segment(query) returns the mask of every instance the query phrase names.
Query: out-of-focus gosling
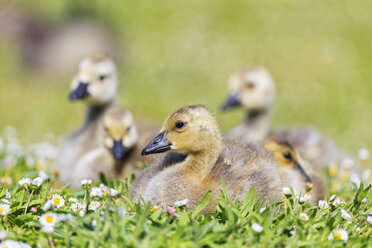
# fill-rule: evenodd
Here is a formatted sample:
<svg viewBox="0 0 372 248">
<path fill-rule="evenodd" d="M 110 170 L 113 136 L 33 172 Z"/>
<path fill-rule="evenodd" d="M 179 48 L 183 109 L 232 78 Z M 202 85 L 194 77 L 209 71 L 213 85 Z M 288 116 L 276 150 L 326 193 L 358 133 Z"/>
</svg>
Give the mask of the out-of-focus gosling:
<svg viewBox="0 0 372 248">
<path fill-rule="evenodd" d="M 324 199 L 325 193 L 325 180 L 321 174 L 316 172 L 315 170 L 304 161 L 300 159 L 299 155 L 293 147 L 289 143 L 285 141 L 281 141 L 275 138 L 269 138 L 264 141 L 266 149 L 272 152 L 277 161 L 279 165 L 279 169 L 281 178 L 283 183 L 283 187 L 291 187 L 298 193 L 304 195 L 307 191 L 311 197 L 310 202 L 317 202 L 322 199 Z"/>
<path fill-rule="evenodd" d="M 341 160 L 347 157 L 331 140 L 325 137 L 318 131 L 312 128 L 281 129 L 270 132 L 270 120 L 275 97 L 275 84 L 267 70 L 261 67 L 247 67 L 233 73 L 230 77 L 228 84 L 229 86 L 229 96 L 222 106 L 222 110 L 226 111 L 230 109 L 240 107 L 244 109 L 246 113 L 244 122 L 225 135 L 230 138 L 235 138 L 247 142 L 261 141 L 270 134 L 270 136 L 276 136 L 288 142 L 297 149 L 301 156 L 312 165 L 316 167 L 329 166 L 336 164 L 340 164 Z"/>
<path fill-rule="evenodd" d="M 78 72 L 72 81 L 71 86 L 71 91 L 69 97 L 71 101 L 82 101 L 86 103 L 87 107 L 85 120 L 81 128 L 65 140 L 61 146 L 59 154 L 56 161 L 56 168 L 60 173 L 60 178 L 62 182 L 67 183 L 71 180 L 77 161 L 86 153 L 100 146 L 103 141 L 103 136 L 102 117 L 107 108 L 113 105 L 116 97 L 117 89 L 117 75 L 115 66 L 111 59 L 101 54 L 94 54 L 84 58 L 80 63 Z"/>
<path fill-rule="evenodd" d="M 129 110 L 122 109 L 117 107 L 113 107 L 106 111 L 103 120 L 104 137 L 103 142 L 99 147 L 85 154 L 79 161 L 76 167 L 72 187 L 79 188 L 81 179 L 87 179 L 98 180 L 101 172 L 107 177 L 125 178 L 127 176 L 133 174 L 138 174 L 141 170 L 137 163 L 148 163 L 152 161 L 150 157 L 143 157 L 140 155 L 142 147 L 148 143 L 157 132 L 158 128 L 153 125 L 148 124 L 140 126 L 140 129 L 138 130 L 132 114 Z"/>
</svg>

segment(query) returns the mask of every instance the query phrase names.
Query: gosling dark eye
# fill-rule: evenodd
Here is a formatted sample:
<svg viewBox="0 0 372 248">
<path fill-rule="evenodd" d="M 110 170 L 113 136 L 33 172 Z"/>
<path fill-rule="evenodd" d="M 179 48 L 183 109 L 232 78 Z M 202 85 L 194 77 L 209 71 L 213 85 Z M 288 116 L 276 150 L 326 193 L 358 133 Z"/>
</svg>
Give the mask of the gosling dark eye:
<svg viewBox="0 0 372 248">
<path fill-rule="evenodd" d="M 100 81 L 102 81 L 106 79 L 108 77 L 105 75 L 100 75 L 99 78 Z"/>
<path fill-rule="evenodd" d="M 247 85 L 247 86 L 249 89 L 253 89 L 255 86 L 256 85 L 252 82 L 248 82 Z"/>
<path fill-rule="evenodd" d="M 178 121 L 175 126 L 177 129 L 180 129 L 185 125 L 184 122 L 180 121 Z"/>
<path fill-rule="evenodd" d="M 291 154 L 287 152 L 285 153 L 283 153 L 283 157 L 287 159 L 287 160 L 291 160 L 292 158 Z"/>
</svg>

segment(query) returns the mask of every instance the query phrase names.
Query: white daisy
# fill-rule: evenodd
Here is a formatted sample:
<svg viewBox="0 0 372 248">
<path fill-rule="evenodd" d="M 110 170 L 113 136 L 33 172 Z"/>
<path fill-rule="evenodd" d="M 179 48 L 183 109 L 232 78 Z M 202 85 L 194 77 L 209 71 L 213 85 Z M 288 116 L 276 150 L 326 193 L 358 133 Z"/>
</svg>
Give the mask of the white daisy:
<svg viewBox="0 0 372 248">
<path fill-rule="evenodd" d="M 6 240 L 0 243 L 0 248 L 32 248 L 27 243 L 14 241 L 15 240 Z"/>
<path fill-rule="evenodd" d="M 9 204 L 1 203 L 0 206 L 0 215 L 5 216 L 9 213 L 11 209 L 10 210 L 10 206 Z"/>
<path fill-rule="evenodd" d="M 92 222 L 92 226 L 95 227 L 97 226 L 97 220 L 94 219 Z"/>
<path fill-rule="evenodd" d="M 79 212 L 79 216 L 83 217 L 85 214 L 85 210 L 80 210 Z"/>
<path fill-rule="evenodd" d="M 327 202 L 323 200 L 319 200 L 318 205 L 319 208 L 324 209 L 328 208 L 329 206 Z"/>
<path fill-rule="evenodd" d="M 37 177 L 32 180 L 32 185 L 37 186 L 35 187 L 40 187 L 43 182 L 43 179 L 41 177 Z"/>
<path fill-rule="evenodd" d="M 358 151 L 358 155 L 359 159 L 364 160 L 368 160 L 369 156 L 369 152 L 366 148 L 362 148 Z"/>
<path fill-rule="evenodd" d="M 39 221 L 42 226 L 42 230 L 47 233 L 53 232 L 55 225 L 59 222 L 58 215 L 54 213 L 50 212 L 45 214 L 44 213 L 41 217 L 40 215 Z"/>
<path fill-rule="evenodd" d="M 260 233 L 263 231 L 263 227 L 259 224 L 255 222 L 253 223 L 252 223 L 251 227 L 255 232 Z"/>
<path fill-rule="evenodd" d="M 52 204 L 58 208 L 60 208 L 60 207 L 64 206 L 65 202 L 63 198 L 59 195 L 57 194 L 53 194 L 52 197 Z"/>
<path fill-rule="evenodd" d="M 189 200 L 190 199 L 183 199 L 183 200 L 175 202 L 173 205 L 177 207 L 184 206 L 188 204 Z"/>
<path fill-rule="evenodd" d="M 87 203 L 78 203 L 79 207 L 79 209 L 81 209 L 85 210 L 87 205 L 85 204 Z"/>
<path fill-rule="evenodd" d="M 309 218 L 307 214 L 305 213 L 301 213 L 300 212 L 299 217 L 302 221 L 308 221 Z"/>
<path fill-rule="evenodd" d="M 94 211 L 98 208 L 100 207 L 100 203 L 97 201 L 92 201 L 88 207 L 88 210 L 93 210 Z"/>
<path fill-rule="evenodd" d="M 101 189 L 102 188 L 97 187 L 93 187 L 91 188 L 90 197 L 94 197 L 96 196 L 100 198 L 102 198 L 104 195 Z"/>
<path fill-rule="evenodd" d="M 53 201 L 51 200 L 47 200 L 47 201 L 44 206 L 43 209 L 43 211 L 45 211 L 49 210 L 52 205 L 53 205 Z"/>
<path fill-rule="evenodd" d="M 305 195 L 300 197 L 299 199 L 299 203 L 303 204 L 304 203 L 308 201 L 309 199 L 310 201 L 311 195 L 307 194 L 305 194 Z"/>
<path fill-rule="evenodd" d="M 82 186 L 87 185 L 91 185 L 91 180 L 87 179 L 83 179 L 82 181 L 81 179 L 81 184 Z"/>
<path fill-rule="evenodd" d="M 367 197 L 363 198 L 362 203 L 365 203 L 369 200 L 366 198 Z"/>
<path fill-rule="evenodd" d="M 118 191 L 112 188 L 109 189 L 109 194 L 112 196 L 116 196 L 118 193 Z"/>
<path fill-rule="evenodd" d="M 103 195 L 107 196 L 109 193 L 109 188 L 103 184 L 100 184 L 99 187 L 101 190 L 103 194 Z"/>
<path fill-rule="evenodd" d="M 341 214 L 342 218 L 346 220 L 351 218 L 351 216 L 348 212 L 343 209 L 341 209 Z"/>
<path fill-rule="evenodd" d="M 75 214 L 79 209 L 79 205 L 75 203 L 71 205 L 71 209 Z"/>
<path fill-rule="evenodd" d="M 18 181 L 18 184 L 23 187 L 25 187 L 29 186 L 32 182 L 33 181 L 29 178 L 22 178 L 22 179 Z"/>
<path fill-rule="evenodd" d="M 367 221 L 372 225 L 372 215 L 370 215 L 367 217 Z"/>
<path fill-rule="evenodd" d="M 291 189 L 288 187 L 283 187 L 282 189 L 282 193 L 286 196 L 291 196 L 292 194 Z"/>
<path fill-rule="evenodd" d="M 342 206 L 346 203 L 345 202 L 341 200 L 337 197 L 337 198 L 333 200 L 332 205 L 335 206 Z M 334 198 L 333 196 L 332 200 Z"/>
<path fill-rule="evenodd" d="M 10 201 L 4 198 L 3 200 L 2 198 L 2 202 L 3 202 L 10 205 L 11 204 Z"/>
<path fill-rule="evenodd" d="M 332 231 L 328 237 L 328 241 L 329 240 L 337 239 L 342 240 L 346 243 L 346 242 L 348 239 L 348 235 L 347 231 L 346 231 L 342 229 L 336 229 Z"/>
</svg>

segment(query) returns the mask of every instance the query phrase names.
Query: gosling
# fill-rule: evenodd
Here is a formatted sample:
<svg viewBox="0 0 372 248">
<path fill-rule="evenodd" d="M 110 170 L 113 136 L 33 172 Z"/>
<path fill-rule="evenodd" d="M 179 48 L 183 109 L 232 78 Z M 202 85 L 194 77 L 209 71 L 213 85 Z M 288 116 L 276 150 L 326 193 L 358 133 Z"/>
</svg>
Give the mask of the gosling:
<svg viewBox="0 0 372 248">
<path fill-rule="evenodd" d="M 69 96 L 71 101 L 83 101 L 87 103 L 87 108 L 85 121 L 80 129 L 67 138 L 61 146 L 59 153 L 56 160 L 56 168 L 60 174 L 60 178 L 63 183 L 67 183 L 70 181 L 77 162 L 84 154 L 100 146 L 103 141 L 102 117 L 106 109 L 113 105 L 116 97 L 118 80 L 115 66 L 111 59 L 101 54 L 95 54 L 86 57 L 80 62 L 78 72 L 72 81 L 71 86 L 71 92 Z"/>
<path fill-rule="evenodd" d="M 113 107 L 106 111 L 103 117 L 103 142 L 99 147 L 85 154 L 78 162 L 74 174 L 73 180 L 71 187 L 76 188 L 80 188 L 80 180 L 85 179 L 98 180 L 101 172 L 108 178 L 115 177 L 121 179 L 133 174 L 137 175 L 142 170 L 138 163 L 147 164 L 155 159 L 153 156 L 147 157 L 140 156 L 141 148 L 149 142 L 154 135 L 156 135 L 157 126 L 148 123 L 135 125 L 133 114 L 130 111 L 116 107 Z"/>
<path fill-rule="evenodd" d="M 265 198 L 272 202 L 280 199 L 280 193 L 281 183 L 277 164 L 272 154 L 262 146 L 251 144 L 243 145 L 237 142 L 229 140 L 223 140 L 216 120 L 205 107 L 198 105 L 182 107 L 173 113 L 166 119 L 160 132 L 142 151 L 142 155 L 169 152 L 160 162 L 147 168 L 141 173 L 132 186 L 130 196 L 134 202 L 139 202 L 141 197 L 147 202 L 164 206 L 171 205 L 175 202 L 185 199 L 189 200 L 187 205 L 188 209 L 194 209 L 208 191 L 211 190 L 211 200 L 200 214 L 207 214 L 213 212 L 217 204 L 217 199 L 222 188 L 221 178 L 223 179 L 229 196 L 231 200 L 244 200 L 249 190 L 255 188 L 260 199 Z"/>
<path fill-rule="evenodd" d="M 273 105 L 275 98 L 275 85 L 269 73 L 264 68 L 258 67 L 248 67 L 231 74 L 229 81 L 229 89 L 230 95 L 222 106 L 222 110 L 225 111 L 233 108 L 242 107 L 246 110 L 245 121 L 225 135 L 229 138 L 235 138 L 247 142 L 252 142 L 261 141 L 269 135 L 277 136 L 281 139 L 289 142 L 296 148 L 304 159 L 316 167 L 333 165 L 339 163 L 345 156 L 333 142 L 325 137 L 318 131 L 311 128 L 287 129 L 275 130 L 270 134 L 270 126 Z"/>
<path fill-rule="evenodd" d="M 267 138 L 264 142 L 266 149 L 272 152 L 277 161 L 279 165 L 280 176 L 283 183 L 283 187 L 292 187 L 295 191 L 303 196 L 307 191 L 311 197 L 310 201 L 313 203 L 319 202 L 317 201 L 324 199 L 325 193 L 325 181 L 321 174 L 315 172 L 311 166 L 305 166 L 308 165 L 305 161 L 301 160 L 300 156 L 292 146 L 288 142 L 280 140 L 276 138 Z M 304 167 L 300 165 L 305 165 Z"/>
</svg>

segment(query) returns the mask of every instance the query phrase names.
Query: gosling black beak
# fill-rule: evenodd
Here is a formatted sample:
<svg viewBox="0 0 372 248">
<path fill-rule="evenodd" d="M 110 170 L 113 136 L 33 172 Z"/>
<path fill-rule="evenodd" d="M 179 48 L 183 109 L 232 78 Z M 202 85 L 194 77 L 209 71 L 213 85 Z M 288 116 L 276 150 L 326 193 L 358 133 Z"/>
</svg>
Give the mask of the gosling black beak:
<svg viewBox="0 0 372 248">
<path fill-rule="evenodd" d="M 69 94 L 69 96 L 70 100 L 74 101 L 80 99 L 84 99 L 88 94 L 87 87 L 88 89 L 88 83 L 80 82 L 79 83 L 78 87 Z"/>
<path fill-rule="evenodd" d="M 242 105 L 242 104 L 239 98 L 239 94 L 237 93 L 233 93 L 235 94 L 231 94 L 227 100 L 224 103 L 221 107 L 221 110 L 224 111 L 225 111 L 232 108 L 237 107 Z"/>
<path fill-rule="evenodd" d="M 159 153 L 161 153 L 171 149 L 171 146 L 172 144 L 166 141 L 166 133 L 165 131 L 161 133 L 160 133 L 143 149 L 141 153 L 142 157 L 144 155 Z"/>
<path fill-rule="evenodd" d="M 115 139 L 114 142 L 112 149 L 112 153 L 115 159 L 118 160 L 119 160 L 123 158 L 125 154 L 125 148 L 122 143 L 122 141 L 120 138 L 119 140 Z"/>
<path fill-rule="evenodd" d="M 295 162 L 295 168 L 300 171 L 301 175 L 304 177 L 307 182 L 311 183 L 311 180 L 307 173 L 305 171 L 299 163 Z"/>
</svg>

